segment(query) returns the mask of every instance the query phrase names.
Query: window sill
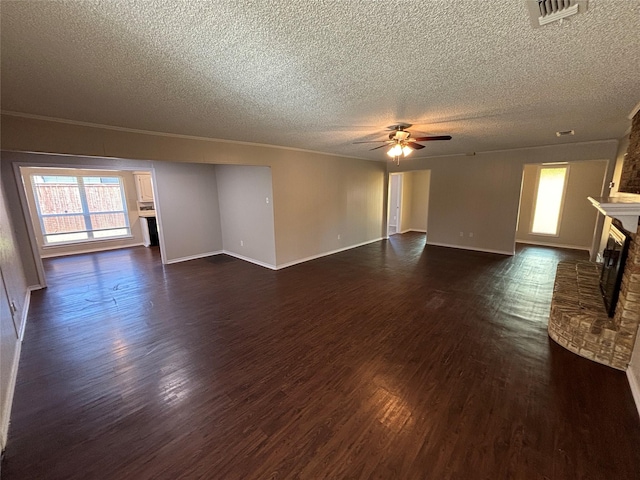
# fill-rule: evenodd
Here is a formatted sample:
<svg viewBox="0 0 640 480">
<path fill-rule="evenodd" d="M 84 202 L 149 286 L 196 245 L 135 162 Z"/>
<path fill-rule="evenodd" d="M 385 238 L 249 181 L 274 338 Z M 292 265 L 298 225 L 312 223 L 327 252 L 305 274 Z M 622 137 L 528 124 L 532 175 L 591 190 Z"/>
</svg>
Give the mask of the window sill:
<svg viewBox="0 0 640 480">
<path fill-rule="evenodd" d="M 121 240 L 132 239 L 135 237 L 132 235 L 127 235 L 123 236 L 114 237 L 95 239 L 74 241 L 70 242 L 62 242 L 54 244 L 50 244 L 42 245 L 41 249 L 45 250 L 68 246 L 89 245 L 98 243 L 111 242 Z"/>
<path fill-rule="evenodd" d="M 549 234 L 543 233 L 529 232 L 528 235 L 541 237 L 550 238 L 557 238 L 561 235 L 557 234 Z"/>
</svg>

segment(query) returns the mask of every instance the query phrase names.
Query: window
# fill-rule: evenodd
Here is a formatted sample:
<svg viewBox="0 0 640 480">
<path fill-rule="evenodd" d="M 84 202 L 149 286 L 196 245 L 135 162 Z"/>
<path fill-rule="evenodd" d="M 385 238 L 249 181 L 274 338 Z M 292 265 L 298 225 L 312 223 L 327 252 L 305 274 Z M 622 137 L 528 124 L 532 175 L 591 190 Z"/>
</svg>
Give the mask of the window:
<svg viewBox="0 0 640 480">
<path fill-rule="evenodd" d="M 130 230 L 122 179 L 117 177 L 63 176 L 31 175 L 37 210 L 45 245 L 50 245 L 108 239 L 129 236 Z"/>
<path fill-rule="evenodd" d="M 567 166 L 560 167 L 541 167 L 539 170 L 537 189 L 531 233 L 549 235 L 558 235 L 558 230 L 562 205 L 567 174 Z"/>
</svg>

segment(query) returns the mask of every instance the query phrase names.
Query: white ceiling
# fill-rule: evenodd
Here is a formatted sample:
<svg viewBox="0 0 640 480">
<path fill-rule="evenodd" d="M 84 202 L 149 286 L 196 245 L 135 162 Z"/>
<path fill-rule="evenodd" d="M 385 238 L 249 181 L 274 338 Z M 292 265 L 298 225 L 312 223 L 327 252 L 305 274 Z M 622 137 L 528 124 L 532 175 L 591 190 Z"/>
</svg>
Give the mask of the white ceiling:
<svg viewBox="0 0 640 480">
<path fill-rule="evenodd" d="M 542 28 L 532 29 L 524 0 L 493 1 L 243 0 L 106 1 L 1 2 L 2 110 L 152 131 L 270 144 L 385 161 L 384 149 L 369 151 L 373 145 L 352 145 L 356 141 L 385 138 L 384 127 L 402 121 L 414 123 L 414 134 L 452 134 L 450 142 L 431 142 L 414 156 L 431 156 L 623 137 L 631 122 L 626 118 L 640 99 L 640 2 L 636 0 L 589 0 L 587 12 Z M 575 129 L 574 137 L 556 138 L 555 131 Z"/>
</svg>

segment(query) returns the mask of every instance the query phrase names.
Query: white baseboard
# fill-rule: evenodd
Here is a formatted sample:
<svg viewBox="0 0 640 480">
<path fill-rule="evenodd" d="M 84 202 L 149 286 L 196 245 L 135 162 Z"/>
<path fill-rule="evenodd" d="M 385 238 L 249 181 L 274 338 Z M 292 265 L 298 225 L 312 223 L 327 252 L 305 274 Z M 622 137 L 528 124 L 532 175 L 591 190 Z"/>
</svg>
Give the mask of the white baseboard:
<svg viewBox="0 0 640 480">
<path fill-rule="evenodd" d="M 640 417 L 640 386 L 638 383 L 636 376 L 632 370 L 630 365 L 626 372 L 632 394 L 639 415 Z"/>
<path fill-rule="evenodd" d="M 384 239 L 388 239 L 388 237 L 378 237 L 378 238 L 349 246 L 334 250 L 311 256 L 289 262 L 283 264 L 277 265 L 276 270 L 285 268 L 308 261 L 342 252 L 348 250 L 366 245 L 380 241 Z"/>
<path fill-rule="evenodd" d="M 225 254 L 241 260 L 245 261 L 273 270 L 278 270 L 326 256 L 331 255 L 362 246 L 380 241 L 389 238 L 387 237 L 379 237 L 368 241 L 319 254 L 307 257 L 279 265 L 274 265 L 233 252 L 226 250 L 211 252 L 173 259 L 164 263 L 171 264 L 221 254 Z"/>
<path fill-rule="evenodd" d="M 220 254 L 227 252 L 220 250 L 218 251 L 208 252 L 189 256 L 181 257 L 165 261 L 164 264 L 173 264 L 196 259 L 203 258 Z"/>
<path fill-rule="evenodd" d="M 255 264 L 272 270 L 277 270 L 277 267 L 274 265 L 244 256 L 231 251 L 223 250 L 221 253 L 231 256 L 235 258 Z"/>
<path fill-rule="evenodd" d="M 41 258 L 49 258 L 90 253 L 113 250 L 135 247 L 140 246 L 144 246 L 143 242 L 125 245 L 113 246 L 107 246 L 92 248 L 89 250 L 80 250 L 68 251 L 56 253 L 46 253 L 40 254 Z"/>
<path fill-rule="evenodd" d="M 18 338 L 21 343 L 23 341 L 26 327 L 29 308 L 30 306 L 31 292 L 42 288 L 38 286 L 28 286 L 25 295 L 25 299 L 23 305 L 20 331 L 18 332 L 19 338 Z"/>
<path fill-rule="evenodd" d="M 499 254 L 504 255 L 513 256 L 515 252 L 513 251 L 509 251 L 489 249 L 468 246 L 464 246 L 451 244 L 436 242 L 427 241 L 427 245 L 438 246 L 452 248 L 481 252 Z"/>
<path fill-rule="evenodd" d="M 402 234 L 410 232 L 425 233 L 426 235 L 427 231 L 426 230 L 418 229 L 408 229 L 400 232 L 398 233 Z"/>
<path fill-rule="evenodd" d="M 516 243 L 518 243 L 539 246 L 544 246 L 556 248 L 561 248 L 577 250 L 585 251 L 590 252 L 590 247 L 586 247 L 573 245 L 563 244 L 548 242 L 540 242 L 524 240 L 516 240 Z"/>
</svg>

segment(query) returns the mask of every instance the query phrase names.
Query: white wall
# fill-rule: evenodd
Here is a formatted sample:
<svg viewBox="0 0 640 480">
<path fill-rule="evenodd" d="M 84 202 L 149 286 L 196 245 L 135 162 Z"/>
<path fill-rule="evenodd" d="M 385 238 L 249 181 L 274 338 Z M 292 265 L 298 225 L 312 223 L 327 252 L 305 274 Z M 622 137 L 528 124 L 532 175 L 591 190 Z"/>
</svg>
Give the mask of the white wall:
<svg viewBox="0 0 640 480">
<path fill-rule="evenodd" d="M 164 263 L 171 263 L 187 259 L 208 256 L 221 251 L 223 247 L 215 166 L 203 164 L 192 164 L 165 162 L 152 162 L 155 170 L 154 183 L 155 204 L 161 232 L 161 245 Z"/>
<path fill-rule="evenodd" d="M 9 216 L 5 189 L 0 190 L 0 273 L 3 279 L 0 283 L 0 429 L 0 450 L 3 450 L 6 444 L 9 417 L 16 377 L 20 350 L 20 336 L 23 331 L 29 304 L 29 292 L 24 272 L 21 264 L 12 222 Z M 15 304 L 16 310 L 12 317 L 9 307 L 10 303 Z M 6 286 L 6 295 L 4 290 Z"/>
<path fill-rule="evenodd" d="M 22 172 L 26 195 L 36 240 L 38 245 L 38 250 L 41 257 L 48 257 L 95 251 L 110 248 L 122 248 L 137 245 L 141 245 L 143 241 L 141 228 L 137 208 L 135 180 L 132 171 L 73 169 L 62 169 L 23 167 Z M 81 243 L 70 245 L 58 245 L 44 246 L 44 238 L 40 226 L 35 205 L 35 198 L 30 175 L 76 175 L 80 176 L 85 175 L 118 176 L 122 178 L 126 201 L 131 232 L 131 238 L 121 239 L 98 240 L 87 243 Z"/>
<path fill-rule="evenodd" d="M 222 244 L 225 252 L 248 259 L 267 266 L 275 267 L 276 261 L 272 184 L 271 171 L 270 167 L 256 166 L 219 165 L 215 167 L 220 208 L 220 216 L 222 232 Z"/>
<path fill-rule="evenodd" d="M 587 250 L 591 250 L 598 216 L 598 211 L 586 200 L 588 196 L 597 197 L 601 194 L 608 164 L 606 160 L 575 162 L 568 163 L 568 174 L 560 224 L 557 236 L 541 235 L 530 233 L 534 211 L 537 177 L 540 165 L 525 165 L 524 169 L 519 221 L 516 240 L 522 242 Z"/>
<path fill-rule="evenodd" d="M 430 197 L 428 225 L 428 243 L 511 254 L 514 250 L 516 229 L 523 165 L 530 163 L 597 160 L 614 160 L 618 141 L 603 141 L 481 153 L 474 156 L 465 155 L 444 157 L 403 159 L 399 166 L 391 165 L 389 170 L 400 171 L 431 170 Z"/>
</svg>

